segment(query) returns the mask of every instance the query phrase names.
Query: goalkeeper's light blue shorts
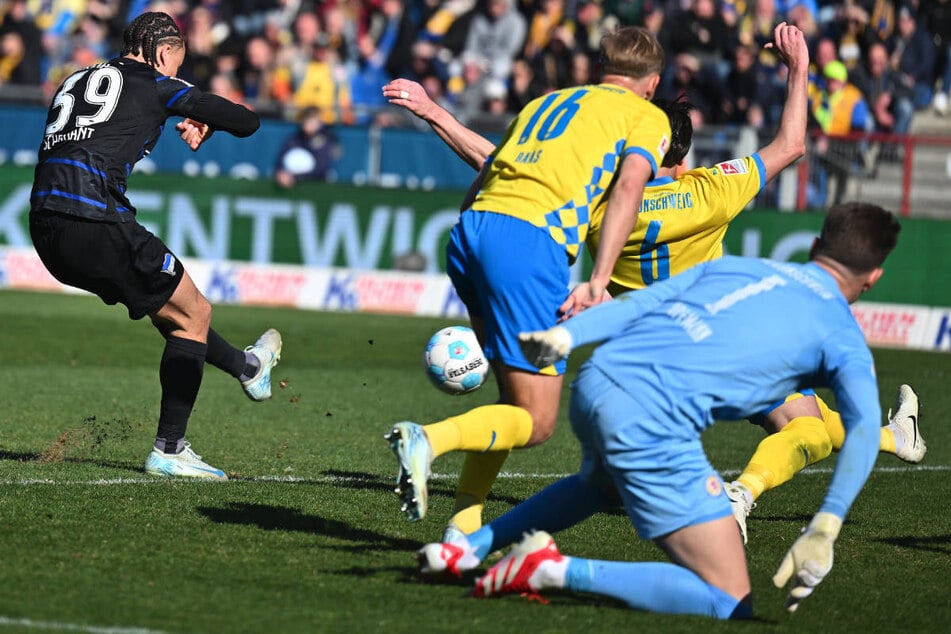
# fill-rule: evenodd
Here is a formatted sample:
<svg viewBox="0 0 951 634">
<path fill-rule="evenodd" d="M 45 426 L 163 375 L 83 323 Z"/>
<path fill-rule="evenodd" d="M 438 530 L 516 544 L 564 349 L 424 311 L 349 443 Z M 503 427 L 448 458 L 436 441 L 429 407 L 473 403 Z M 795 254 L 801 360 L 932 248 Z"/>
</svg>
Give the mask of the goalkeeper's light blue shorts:
<svg viewBox="0 0 951 634">
<path fill-rule="evenodd" d="M 678 422 L 652 420 L 635 398 L 622 389 L 596 366 L 587 361 L 573 383 L 569 415 L 573 429 L 582 444 L 582 463 L 580 474 L 585 480 L 598 484 L 613 482 L 621 496 L 627 513 L 639 536 L 644 539 L 654 539 L 679 529 L 733 515 L 730 503 L 724 491 L 722 479 L 705 455 L 699 433 L 687 431 L 693 426 L 673 428 Z"/>
<path fill-rule="evenodd" d="M 540 371 L 525 359 L 518 344 L 518 333 L 545 330 L 557 324 L 558 309 L 568 296 L 569 272 L 568 258 L 563 246 L 556 243 L 544 230 L 518 218 L 498 213 L 468 210 L 462 213 L 459 221 L 452 229 L 446 251 L 448 275 L 471 316 L 481 318 L 485 325 L 484 353 L 489 360 L 498 360 L 511 367 L 550 375 L 563 374 L 566 366 L 564 359 Z"/>
</svg>

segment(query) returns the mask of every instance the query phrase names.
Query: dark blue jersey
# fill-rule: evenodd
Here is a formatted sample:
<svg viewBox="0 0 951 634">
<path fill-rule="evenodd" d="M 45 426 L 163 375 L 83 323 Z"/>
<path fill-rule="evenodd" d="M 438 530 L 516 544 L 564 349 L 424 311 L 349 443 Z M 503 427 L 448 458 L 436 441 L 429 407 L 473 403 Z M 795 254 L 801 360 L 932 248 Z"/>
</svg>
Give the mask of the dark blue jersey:
<svg viewBox="0 0 951 634">
<path fill-rule="evenodd" d="M 98 221 L 117 222 L 134 220 L 135 209 L 125 195 L 128 177 L 135 163 L 153 150 L 169 116 L 184 116 L 242 137 L 252 134 L 260 126 L 257 115 L 244 107 L 214 95 L 205 93 L 184 81 L 163 75 L 147 64 L 129 58 L 122 57 L 78 71 L 67 78 L 56 93 L 49 110 L 46 128 L 38 156 L 30 210 L 45 209 Z"/>
</svg>

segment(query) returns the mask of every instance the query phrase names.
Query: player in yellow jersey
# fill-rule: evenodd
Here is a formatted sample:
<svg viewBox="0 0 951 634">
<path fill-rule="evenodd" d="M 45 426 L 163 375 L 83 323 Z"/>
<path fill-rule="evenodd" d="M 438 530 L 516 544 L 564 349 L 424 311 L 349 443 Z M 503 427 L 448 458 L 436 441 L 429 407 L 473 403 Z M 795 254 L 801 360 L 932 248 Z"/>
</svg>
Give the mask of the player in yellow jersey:
<svg viewBox="0 0 951 634">
<path fill-rule="evenodd" d="M 690 148 L 692 131 L 687 103 L 664 104 L 672 129 L 670 148 L 654 180 L 647 184 L 635 227 L 616 262 L 609 287 L 610 294 L 639 289 L 683 271 L 698 263 L 722 256 L 722 241 L 731 220 L 737 216 L 768 182 L 803 155 L 806 120 L 808 52 L 798 28 L 781 24 L 776 29 L 774 47 L 789 65 L 786 101 L 780 126 L 773 141 L 753 155 L 677 174 Z M 756 421 L 768 434 L 737 481 L 726 485 L 745 541 L 746 537 L 746 518 L 758 495 L 791 479 L 801 469 L 827 457 L 844 442 L 844 431 L 839 416 L 812 392 L 793 394 Z M 464 160 L 478 170 L 494 146 L 491 142 L 465 127 L 428 98 L 417 83 L 397 79 L 386 86 L 384 94 L 408 93 L 410 100 L 393 99 L 430 123 L 436 133 Z M 879 448 L 909 462 L 920 462 L 926 449 L 917 427 L 918 404 L 916 396 L 909 386 L 901 386 L 894 414 L 889 413 L 889 425 L 882 428 Z M 595 254 L 599 246 L 599 221 L 593 217 L 586 246 Z M 562 306 L 570 314 L 571 305 Z"/>
<path fill-rule="evenodd" d="M 551 436 L 556 422 L 565 366 L 564 361 L 539 370 L 523 357 L 517 338 L 518 332 L 544 329 L 555 325 L 568 295 L 569 267 L 586 239 L 591 218 L 600 217 L 600 246 L 589 279 L 570 292 L 570 304 L 582 308 L 602 302 L 618 255 L 634 226 L 645 184 L 654 176 L 668 148 L 670 131 L 667 115 L 650 102 L 664 66 L 664 53 L 653 34 L 641 27 L 625 27 L 606 35 L 601 44 L 602 82 L 552 92 L 529 103 L 514 119 L 500 145 L 487 155 L 447 245 L 447 271 L 462 300 L 499 384 L 500 401 L 433 424 L 396 423 L 387 436 L 399 466 L 397 490 L 409 520 L 421 520 L 427 512 L 427 480 L 432 459 L 451 451 L 467 451 L 457 491 L 455 524 L 470 531 L 481 525 L 482 504 L 510 449 L 541 444 Z M 397 89 L 390 97 L 409 98 Z"/>
</svg>

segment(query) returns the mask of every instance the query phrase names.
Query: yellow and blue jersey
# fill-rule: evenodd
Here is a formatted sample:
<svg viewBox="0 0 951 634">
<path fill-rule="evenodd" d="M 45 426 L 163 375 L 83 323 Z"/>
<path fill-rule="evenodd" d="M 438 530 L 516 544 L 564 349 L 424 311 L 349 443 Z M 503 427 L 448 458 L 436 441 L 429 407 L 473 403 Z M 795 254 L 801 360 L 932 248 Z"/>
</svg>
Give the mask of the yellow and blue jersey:
<svg viewBox="0 0 951 634">
<path fill-rule="evenodd" d="M 699 263 L 719 258 L 723 253 L 722 242 L 729 224 L 764 187 L 766 178 L 765 166 L 757 153 L 744 158 L 723 162 L 711 168 L 697 168 L 686 172 L 676 179 L 665 177 L 650 181 L 645 189 L 635 228 L 629 237 L 614 268 L 609 289 L 612 295 L 629 290 L 640 289 L 684 271 Z M 601 215 L 592 219 L 587 245 L 591 253 L 596 253 L 599 244 Z"/>
<path fill-rule="evenodd" d="M 503 140 L 490 157 L 484 182 L 471 207 L 474 211 L 488 211 L 513 216 L 546 230 L 555 242 L 563 246 L 570 259 L 574 259 L 586 238 L 591 218 L 602 213 L 607 201 L 606 193 L 624 157 L 635 152 L 647 159 L 655 172 L 669 146 L 670 130 L 667 115 L 648 101 L 621 87 L 610 83 L 567 88 L 547 94 L 530 102 L 511 123 Z"/>
</svg>

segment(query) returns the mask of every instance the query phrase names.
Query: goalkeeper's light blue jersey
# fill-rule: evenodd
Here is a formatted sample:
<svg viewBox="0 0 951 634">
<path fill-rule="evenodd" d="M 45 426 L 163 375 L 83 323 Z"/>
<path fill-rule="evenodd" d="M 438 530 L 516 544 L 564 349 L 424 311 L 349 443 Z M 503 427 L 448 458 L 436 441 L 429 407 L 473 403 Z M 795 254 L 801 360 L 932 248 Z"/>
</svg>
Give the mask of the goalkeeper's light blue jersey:
<svg viewBox="0 0 951 634">
<path fill-rule="evenodd" d="M 572 335 L 575 346 L 603 341 L 588 360 L 634 397 L 642 411 L 630 413 L 640 421 L 655 421 L 658 433 L 685 438 L 697 437 L 718 419 L 737 420 L 751 416 L 801 388 L 821 386 L 832 387 L 847 435 L 823 509 L 843 517 L 867 478 L 878 452 L 881 408 L 872 357 L 863 335 L 834 279 L 819 266 L 729 256 L 701 264 L 663 283 L 621 295 L 566 321 L 563 325 Z"/>
</svg>

